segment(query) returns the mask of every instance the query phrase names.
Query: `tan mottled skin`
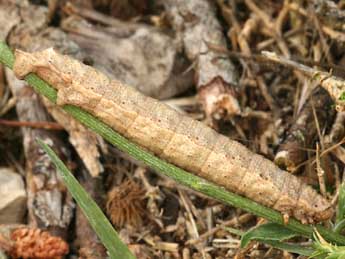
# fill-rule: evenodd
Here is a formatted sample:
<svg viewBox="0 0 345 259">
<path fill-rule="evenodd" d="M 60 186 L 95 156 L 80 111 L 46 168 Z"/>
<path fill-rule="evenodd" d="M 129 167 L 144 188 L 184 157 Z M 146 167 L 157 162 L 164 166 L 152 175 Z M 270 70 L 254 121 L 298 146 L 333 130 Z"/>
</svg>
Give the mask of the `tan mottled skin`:
<svg viewBox="0 0 345 259">
<path fill-rule="evenodd" d="M 249 198 L 261 204 L 275 209 L 286 215 L 293 216 L 305 223 L 313 223 L 329 219 L 334 214 L 329 202 L 310 187 L 294 176 L 280 169 L 270 161 L 259 155 L 255 154 L 238 142 L 231 140 L 209 128 L 202 123 L 180 114 L 174 110 L 156 100 L 141 94 L 134 89 L 115 80 L 110 80 L 102 73 L 67 56 L 60 55 L 51 48 L 41 52 L 36 52 L 32 54 L 17 50 L 15 54 L 16 58 L 14 70 L 17 77 L 22 78 L 30 72 L 35 73 L 58 90 L 58 105 L 70 104 L 78 106 L 94 115 L 110 126 L 116 131 L 160 157 L 199 176 L 224 187 L 229 190 Z"/>
</svg>

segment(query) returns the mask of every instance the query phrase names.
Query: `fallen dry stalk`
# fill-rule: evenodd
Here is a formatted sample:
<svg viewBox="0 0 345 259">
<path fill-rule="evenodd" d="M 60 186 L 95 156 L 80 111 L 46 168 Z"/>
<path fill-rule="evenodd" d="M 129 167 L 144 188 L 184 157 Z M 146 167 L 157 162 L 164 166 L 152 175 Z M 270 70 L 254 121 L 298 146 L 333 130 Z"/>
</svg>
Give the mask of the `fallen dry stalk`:
<svg viewBox="0 0 345 259">
<path fill-rule="evenodd" d="M 12 127 L 25 127 L 42 129 L 51 130 L 64 130 L 64 128 L 59 124 L 55 122 L 44 121 L 18 121 L 12 120 L 0 119 L 0 125 L 2 125 Z"/>
<path fill-rule="evenodd" d="M 333 76 L 329 73 L 322 71 L 317 70 L 307 66 L 298 63 L 286 58 L 279 56 L 272 52 L 266 51 L 262 51 L 262 54 L 266 57 L 271 60 L 292 68 L 301 71 L 311 77 L 311 79 L 317 81 L 329 94 L 332 98 L 336 104 L 336 109 L 339 111 L 345 111 L 345 82 L 343 79 Z"/>
</svg>

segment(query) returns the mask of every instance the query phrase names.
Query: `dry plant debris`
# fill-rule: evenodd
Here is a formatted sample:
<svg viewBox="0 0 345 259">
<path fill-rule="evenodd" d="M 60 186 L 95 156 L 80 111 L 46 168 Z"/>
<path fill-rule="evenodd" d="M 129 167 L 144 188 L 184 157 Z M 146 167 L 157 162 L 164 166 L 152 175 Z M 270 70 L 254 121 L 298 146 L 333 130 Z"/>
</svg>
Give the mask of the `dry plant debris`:
<svg viewBox="0 0 345 259">
<path fill-rule="evenodd" d="M 3 250 L 9 255 L 13 258 L 34 259 L 57 259 L 62 258 L 69 252 L 69 248 L 68 244 L 64 240 L 59 237 L 53 236 L 47 232 L 41 230 L 37 228 L 32 228 L 19 225 L 9 225 L 7 226 L 1 225 L 0 245 L 2 250 Z"/>
<path fill-rule="evenodd" d="M 236 91 L 238 76 L 238 72 L 230 59 L 225 55 L 212 49 L 210 46 L 214 45 L 220 48 L 226 48 L 226 42 L 220 24 L 215 15 L 216 10 L 213 1 L 204 0 L 197 1 L 169 0 L 164 2 L 168 17 L 187 56 L 194 65 L 196 74 L 196 86 L 198 90 L 198 96 L 211 125 L 214 119 L 226 118 L 240 113 L 240 107 L 236 95 Z"/>
<path fill-rule="evenodd" d="M 143 218 L 145 214 L 145 205 L 144 201 L 145 197 L 145 191 L 139 184 L 132 180 L 126 180 L 125 182 L 121 183 L 121 185 L 113 187 L 108 194 L 106 208 L 108 214 L 113 224 L 119 227 L 122 227 L 126 224 L 136 227 L 141 226 L 143 222 Z"/>
<path fill-rule="evenodd" d="M 37 229 L 22 228 L 14 230 L 11 235 L 11 239 L 15 242 L 13 247 L 9 254 L 14 258 L 19 258 L 46 259 L 61 258 L 68 253 L 69 250 L 68 245 L 65 241 L 58 237 L 51 236 L 48 232 Z"/>
</svg>

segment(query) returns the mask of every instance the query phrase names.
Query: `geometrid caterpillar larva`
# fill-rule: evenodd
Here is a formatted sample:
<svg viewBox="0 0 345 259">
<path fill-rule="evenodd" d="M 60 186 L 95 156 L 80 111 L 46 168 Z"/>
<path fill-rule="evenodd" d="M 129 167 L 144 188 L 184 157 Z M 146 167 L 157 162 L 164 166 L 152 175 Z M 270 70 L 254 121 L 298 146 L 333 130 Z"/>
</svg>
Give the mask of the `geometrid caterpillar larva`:
<svg viewBox="0 0 345 259">
<path fill-rule="evenodd" d="M 259 155 L 253 153 L 241 144 L 235 141 L 231 140 L 199 122 L 181 114 L 156 100 L 143 95 L 132 88 L 124 85 L 116 80 L 111 80 L 98 71 L 67 56 L 60 55 L 51 48 L 43 51 L 30 54 L 22 51 L 16 51 L 14 69 L 15 74 L 21 78 L 31 72 L 35 73 L 58 90 L 58 98 L 56 102 L 60 105 L 69 104 L 78 106 L 96 116 L 124 136 L 164 159 L 201 177 L 222 186 L 231 191 L 247 197 L 257 202 L 305 222 L 312 223 L 329 219 L 333 213 L 330 203 L 309 186 L 303 183 L 296 177 L 280 169 L 270 161 Z"/>
</svg>

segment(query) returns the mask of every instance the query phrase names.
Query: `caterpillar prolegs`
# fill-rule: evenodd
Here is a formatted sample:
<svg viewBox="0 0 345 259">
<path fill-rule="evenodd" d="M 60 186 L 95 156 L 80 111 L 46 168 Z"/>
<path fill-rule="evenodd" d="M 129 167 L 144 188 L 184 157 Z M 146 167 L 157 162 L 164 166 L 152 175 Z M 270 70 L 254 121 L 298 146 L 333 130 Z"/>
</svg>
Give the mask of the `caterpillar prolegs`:
<svg viewBox="0 0 345 259">
<path fill-rule="evenodd" d="M 40 52 L 30 53 L 16 50 L 15 57 L 14 71 L 18 78 L 22 78 L 32 71 L 57 89 L 58 93 L 57 104 L 62 105 L 69 104 L 78 106 L 100 119 L 124 136 L 160 157 L 205 179 L 222 186 L 231 191 L 249 198 L 261 204 L 272 208 L 307 223 L 313 223 L 329 219 L 333 213 L 330 203 L 309 186 L 302 182 L 296 177 L 280 169 L 270 161 L 259 155 L 255 154 L 239 143 L 219 134 L 202 123 L 180 114 L 176 111 L 154 99 L 143 95 L 131 87 L 125 85 L 118 81 L 107 78 L 104 74 L 69 57 L 58 53 L 51 48 Z"/>
</svg>

